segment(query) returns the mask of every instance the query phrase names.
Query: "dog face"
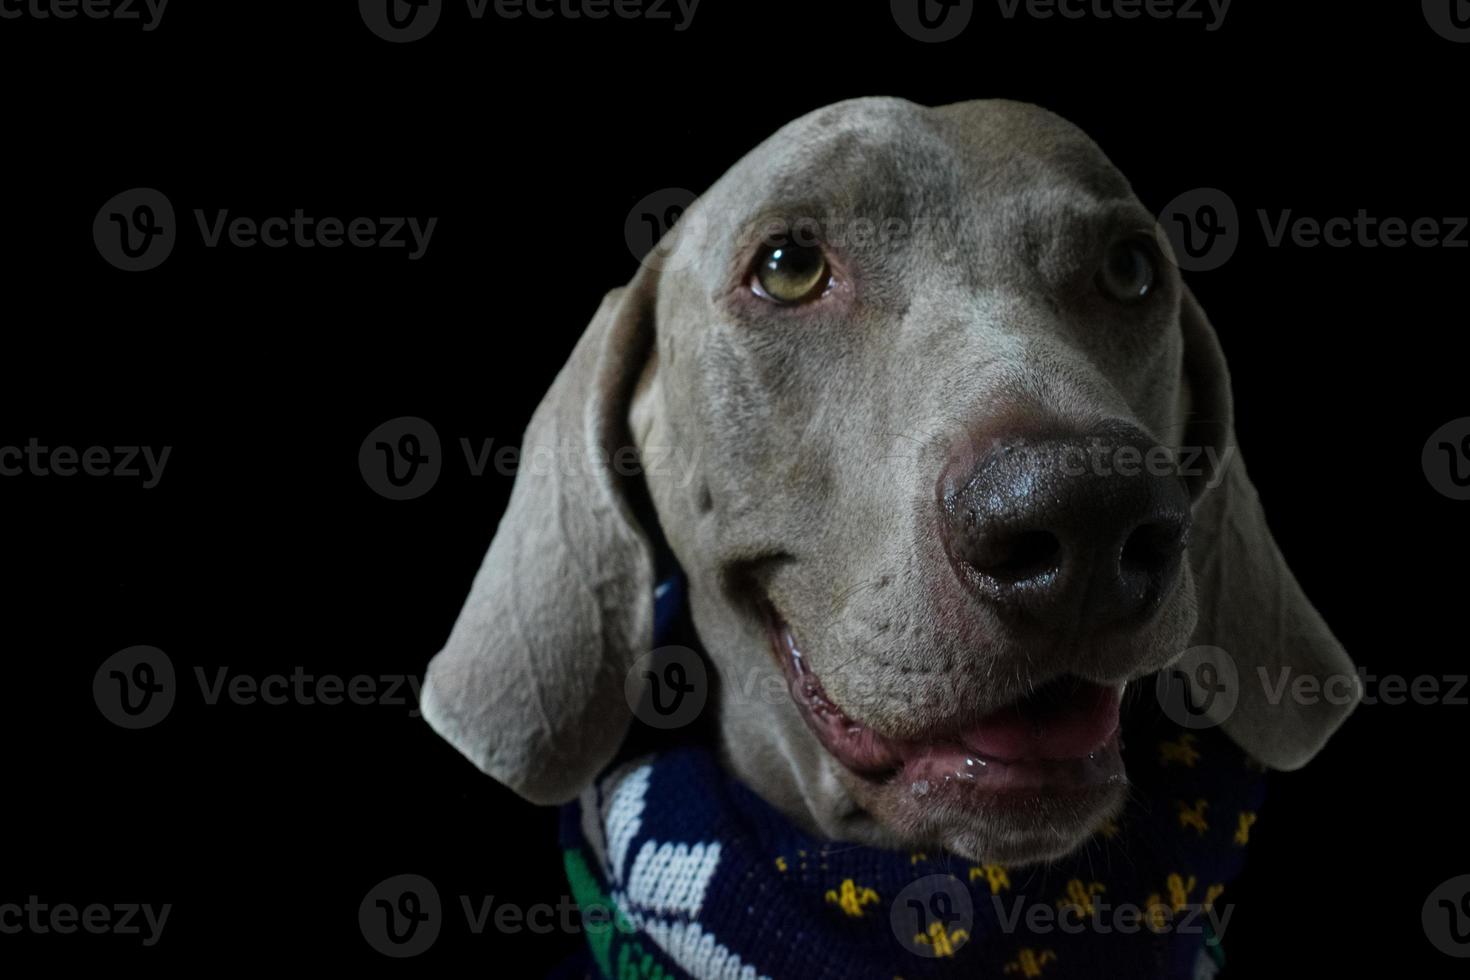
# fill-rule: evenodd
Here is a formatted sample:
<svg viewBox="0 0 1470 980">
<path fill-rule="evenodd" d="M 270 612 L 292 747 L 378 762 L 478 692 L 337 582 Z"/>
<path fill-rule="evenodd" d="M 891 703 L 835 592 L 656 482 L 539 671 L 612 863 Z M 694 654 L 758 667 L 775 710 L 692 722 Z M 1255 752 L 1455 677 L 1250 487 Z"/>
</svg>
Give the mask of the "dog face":
<svg viewBox="0 0 1470 980">
<path fill-rule="evenodd" d="M 721 752 L 733 772 L 796 820 L 831 837 L 889 846 L 940 846 L 968 858 L 1019 864 L 1071 851 L 1121 806 L 1126 784 L 1118 746 L 1121 692 L 1176 660 L 1191 643 L 1212 645 L 1238 678 L 1258 664 L 1346 676 L 1351 666 L 1280 560 L 1232 442 L 1228 382 L 1215 336 L 1182 283 L 1151 217 L 1100 151 L 1078 130 L 1038 108 L 996 101 L 929 109 L 876 98 L 834 105 L 789 125 L 739 163 L 694 205 L 629 287 L 609 297 L 532 423 L 526 447 L 566 445 L 602 460 L 630 441 L 645 459 L 673 454 L 688 467 L 649 467 L 635 486 L 606 470 L 522 475 L 461 620 L 426 680 L 425 715 L 473 760 L 530 798 L 553 803 L 572 796 L 610 758 L 629 722 L 622 677 L 649 644 L 650 522 L 633 514 L 645 493 L 662 536 L 687 574 L 693 619 L 715 669 Z M 1249 752 L 1283 769 L 1306 761 L 1351 705 L 1271 706 L 1246 673 L 1224 725 Z M 1281 612 L 1268 623 L 1247 613 L 1253 604 Z"/>
<path fill-rule="evenodd" d="M 739 165 L 702 203 L 670 258 L 697 250 L 699 261 L 664 276 L 656 316 L 658 351 L 636 401 L 634 437 L 641 446 L 675 446 L 698 465 L 696 480 L 650 480 L 662 527 L 691 579 L 694 617 L 724 682 L 722 719 L 731 766 L 754 786 L 779 799 L 798 794 L 829 834 L 904 841 L 1012 862 L 1069 849 L 1121 804 L 1124 788 L 1117 749 L 1118 693 L 1184 651 L 1196 619 L 1191 576 L 1181 561 L 1191 496 L 1174 473 L 1119 475 L 1112 457 L 1185 440 L 1179 276 L 1156 243 L 1152 220 L 1098 150 L 1076 130 L 1032 108 L 984 105 L 920 114 L 899 103 L 844 104 L 799 122 Z M 794 696 L 770 702 L 750 694 L 773 689 L 753 674 L 778 671 Z M 794 750 L 802 757 L 782 786 L 771 777 Z"/>
</svg>

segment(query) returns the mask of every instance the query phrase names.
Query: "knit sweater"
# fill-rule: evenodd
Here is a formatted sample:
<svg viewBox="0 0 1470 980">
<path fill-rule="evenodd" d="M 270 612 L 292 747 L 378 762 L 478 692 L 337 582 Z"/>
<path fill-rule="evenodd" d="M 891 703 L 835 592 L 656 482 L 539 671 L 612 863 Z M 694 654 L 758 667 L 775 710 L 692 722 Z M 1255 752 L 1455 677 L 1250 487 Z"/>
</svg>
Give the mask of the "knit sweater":
<svg viewBox="0 0 1470 980">
<path fill-rule="evenodd" d="M 614 980 L 713 980 L 988 977 L 1005 978 L 1183 978 L 1212 977 L 1223 960 L 1222 941 L 1231 915 L 1225 887 L 1238 875 L 1264 793 L 1264 772 L 1217 730 L 1185 731 L 1166 719 L 1152 699 L 1139 698 L 1125 714 L 1125 756 L 1132 789 L 1126 810 L 1069 858 L 1043 865 L 1014 867 L 975 862 L 935 850 L 905 852 L 824 840 L 805 833 L 721 768 L 711 747 L 681 745 L 617 763 L 561 814 L 561 838 L 567 876 L 585 919 L 588 949 L 584 965 L 561 975 L 597 975 Z M 670 627 L 678 589 L 664 585 L 657 620 L 661 633 Z"/>
</svg>

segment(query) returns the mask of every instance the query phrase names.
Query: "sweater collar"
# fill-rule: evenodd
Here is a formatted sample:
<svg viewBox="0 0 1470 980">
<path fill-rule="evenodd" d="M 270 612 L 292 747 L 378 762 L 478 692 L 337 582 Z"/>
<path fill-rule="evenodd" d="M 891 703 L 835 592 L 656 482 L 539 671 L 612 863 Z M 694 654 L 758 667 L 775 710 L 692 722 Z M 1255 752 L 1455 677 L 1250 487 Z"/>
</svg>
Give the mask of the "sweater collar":
<svg viewBox="0 0 1470 980">
<path fill-rule="evenodd" d="M 1239 872 L 1264 796 L 1264 771 L 1217 730 L 1183 731 L 1146 699 L 1138 700 L 1125 718 L 1125 757 L 1134 791 L 1123 814 L 1069 858 L 1042 866 L 1016 867 L 970 862 L 942 852 L 901 852 L 813 838 L 724 771 L 707 745 L 681 745 L 617 763 L 562 814 L 562 841 L 569 879 L 581 908 L 606 908 L 611 926 L 588 934 L 590 956 L 604 977 L 758 978 L 999 976 L 1059 980 L 1072 977 L 1209 977 L 1223 960 L 1223 943 L 1233 911 L 1226 889 Z M 656 645 L 666 641 L 684 609 L 684 580 L 675 572 L 655 592 Z"/>
</svg>

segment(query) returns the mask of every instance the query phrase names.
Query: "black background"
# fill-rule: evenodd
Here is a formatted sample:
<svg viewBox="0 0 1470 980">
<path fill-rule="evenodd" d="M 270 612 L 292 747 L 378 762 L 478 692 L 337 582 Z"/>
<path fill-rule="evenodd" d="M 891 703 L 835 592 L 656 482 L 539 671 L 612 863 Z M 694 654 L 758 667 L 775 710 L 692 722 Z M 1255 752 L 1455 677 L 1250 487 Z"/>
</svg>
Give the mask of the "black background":
<svg viewBox="0 0 1470 980">
<path fill-rule="evenodd" d="M 1225 188 L 1243 211 L 1244 242 L 1224 268 L 1187 277 L 1219 330 L 1234 370 L 1240 439 L 1282 547 L 1327 619 L 1365 669 L 1408 676 L 1464 673 L 1466 507 L 1434 492 L 1420 468 L 1420 447 L 1438 425 L 1466 414 L 1465 249 L 1268 248 L 1254 211 L 1413 218 L 1464 215 L 1464 95 L 1470 48 L 1437 37 L 1414 2 L 1359 8 L 1239 0 L 1218 32 L 1196 22 L 1002 19 L 988 2 L 959 40 L 926 46 L 902 34 L 885 5 L 704 0 L 686 32 L 666 21 L 470 20 L 455 2 L 428 39 L 392 46 L 366 31 L 354 3 L 173 3 L 155 32 L 120 22 L 0 20 L 6 185 L 4 290 L 8 352 L 0 372 L 0 445 L 171 445 L 173 455 L 156 489 L 118 478 L 0 478 L 9 651 L 4 724 L 7 844 L 0 901 L 173 903 L 160 943 L 119 936 L 0 936 L 0 964 L 29 957 L 175 968 L 322 966 L 380 973 L 464 968 L 528 976 L 580 941 L 575 936 L 468 932 L 456 896 L 554 905 L 565 892 L 551 820 L 480 775 L 404 706 L 205 705 L 192 672 L 418 674 L 443 641 L 499 517 L 511 480 L 467 473 L 458 439 L 512 444 L 604 292 L 636 271 L 622 228 L 635 201 L 664 187 L 701 190 L 781 123 L 841 97 L 889 93 L 931 104 L 998 95 L 1045 104 L 1090 132 L 1153 209 L 1196 186 Z M 1274 779 L 1230 928 L 1231 977 L 1322 975 L 1371 964 L 1426 978 L 1464 972 L 1425 941 L 1419 907 L 1436 884 L 1470 870 L 1463 803 L 1465 706 L 1363 707 L 1313 766 Z M 247 215 L 438 216 L 426 258 L 376 250 L 204 249 L 191 224 L 194 207 Z M 450 908 L 440 941 L 418 960 L 393 962 L 370 950 L 357 929 L 357 904 L 376 881 L 407 871 L 431 877 Z M 138 185 L 163 190 L 187 225 L 173 254 L 158 270 L 128 275 L 105 264 L 91 240 L 91 220 L 107 198 Z M 111 726 L 92 703 L 91 677 L 108 654 L 136 643 L 162 647 L 181 674 L 180 700 L 164 723 L 137 733 Z M 358 445 L 378 423 L 407 414 L 430 420 L 446 445 L 445 473 L 427 496 L 398 503 L 372 493 L 357 470 Z"/>
</svg>

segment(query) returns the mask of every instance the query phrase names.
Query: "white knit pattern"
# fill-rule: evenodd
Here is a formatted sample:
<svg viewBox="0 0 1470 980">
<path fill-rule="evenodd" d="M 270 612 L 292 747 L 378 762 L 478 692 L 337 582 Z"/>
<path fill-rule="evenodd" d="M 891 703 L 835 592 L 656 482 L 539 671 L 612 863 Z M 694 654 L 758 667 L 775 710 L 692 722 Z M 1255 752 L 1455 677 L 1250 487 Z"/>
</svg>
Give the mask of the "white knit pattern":
<svg viewBox="0 0 1470 980">
<path fill-rule="evenodd" d="M 706 891 L 720 859 L 721 845 L 717 842 L 688 845 L 645 841 L 634 860 L 627 882 L 628 900 L 641 908 L 663 914 L 677 914 L 697 918 L 703 905 Z"/>
<path fill-rule="evenodd" d="M 747 964 L 694 922 L 666 922 L 651 916 L 634 913 L 630 917 L 635 926 L 649 937 L 683 970 L 696 980 L 770 980 L 756 972 L 753 966 Z"/>
<path fill-rule="evenodd" d="M 603 797 L 600 809 L 605 833 L 611 897 L 630 922 L 695 980 L 767 980 L 694 921 L 703 909 L 706 894 L 721 859 L 720 842 L 684 843 L 644 841 L 628 867 L 626 855 L 641 827 L 653 766 L 648 762 L 617 771 L 602 782 Z"/>
<path fill-rule="evenodd" d="M 617 783 L 606 804 L 605 824 L 607 828 L 608 860 L 612 879 L 621 883 L 624 879 L 624 864 L 628 848 L 641 826 L 641 819 L 645 804 L 645 797 L 653 770 L 652 764 L 645 764 L 634 769 Z"/>
</svg>

